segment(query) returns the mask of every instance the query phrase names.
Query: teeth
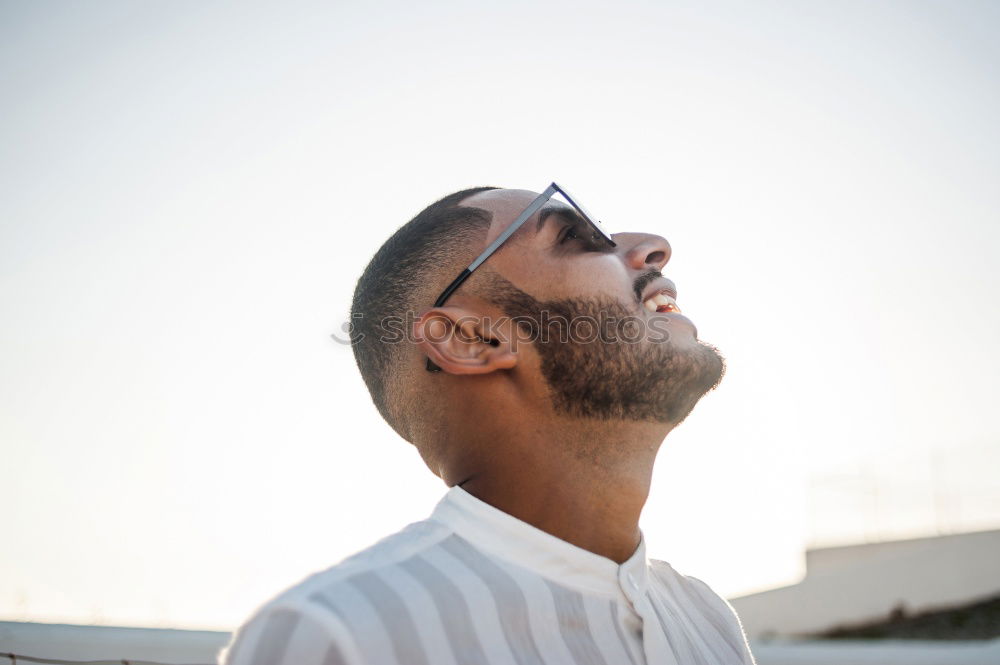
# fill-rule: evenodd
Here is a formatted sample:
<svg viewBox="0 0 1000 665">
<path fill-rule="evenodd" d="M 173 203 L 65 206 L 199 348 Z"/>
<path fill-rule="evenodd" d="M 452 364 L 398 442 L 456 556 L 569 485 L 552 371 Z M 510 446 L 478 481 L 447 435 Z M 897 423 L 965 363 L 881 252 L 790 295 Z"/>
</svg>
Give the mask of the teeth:
<svg viewBox="0 0 1000 665">
<path fill-rule="evenodd" d="M 675 299 L 661 292 L 654 295 L 643 302 L 644 307 L 651 312 L 679 312 L 681 311 L 676 302 Z"/>
</svg>

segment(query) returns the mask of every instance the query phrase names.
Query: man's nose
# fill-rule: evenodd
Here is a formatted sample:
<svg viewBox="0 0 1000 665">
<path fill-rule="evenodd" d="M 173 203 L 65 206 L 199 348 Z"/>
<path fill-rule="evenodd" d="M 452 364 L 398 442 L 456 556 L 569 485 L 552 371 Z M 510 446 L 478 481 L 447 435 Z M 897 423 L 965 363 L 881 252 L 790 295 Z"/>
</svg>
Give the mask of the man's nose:
<svg viewBox="0 0 1000 665">
<path fill-rule="evenodd" d="M 613 236 L 618 246 L 624 250 L 624 257 L 628 266 L 636 270 L 645 270 L 654 269 L 660 272 L 670 259 L 672 250 L 668 241 L 664 238 L 655 234 L 639 233 L 620 233 Z"/>
</svg>

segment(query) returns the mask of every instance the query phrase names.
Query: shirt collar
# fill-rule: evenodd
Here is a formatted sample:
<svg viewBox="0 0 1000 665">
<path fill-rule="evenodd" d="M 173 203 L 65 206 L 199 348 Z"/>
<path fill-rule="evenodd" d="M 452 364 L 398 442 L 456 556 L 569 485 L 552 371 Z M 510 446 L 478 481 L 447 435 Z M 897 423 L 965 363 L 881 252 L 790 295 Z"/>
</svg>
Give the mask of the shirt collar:
<svg viewBox="0 0 1000 665">
<path fill-rule="evenodd" d="M 449 490 L 437 505 L 430 518 L 444 524 L 478 548 L 495 556 L 528 569 L 563 585 L 587 591 L 629 599 L 645 593 L 648 579 L 645 539 L 641 531 L 639 545 L 630 558 L 620 565 L 612 560 L 571 544 L 514 517 L 477 498 L 456 485 Z"/>
</svg>

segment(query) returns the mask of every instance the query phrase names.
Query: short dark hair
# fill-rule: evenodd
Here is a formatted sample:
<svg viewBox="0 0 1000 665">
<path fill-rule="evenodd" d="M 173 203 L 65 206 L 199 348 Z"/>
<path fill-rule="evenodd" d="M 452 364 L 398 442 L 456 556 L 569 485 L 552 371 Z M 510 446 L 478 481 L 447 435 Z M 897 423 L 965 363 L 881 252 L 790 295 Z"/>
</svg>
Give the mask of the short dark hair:
<svg viewBox="0 0 1000 665">
<path fill-rule="evenodd" d="M 399 429 L 389 405 L 389 388 L 406 345 L 387 343 L 382 339 L 388 331 L 382 326 L 387 317 L 400 316 L 422 305 L 430 306 L 432 302 L 420 302 L 435 296 L 424 294 L 442 290 L 455 275 L 438 275 L 464 261 L 468 264 L 473 259 L 470 241 L 485 236 L 493 216 L 487 211 L 479 208 L 460 206 L 463 200 L 475 194 L 498 188 L 492 187 L 477 187 L 455 192 L 430 205 L 394 233 L 378 250 L 358 280 L 351 307 L 351 342 L 357 364 L 375 405 L 389 424 Z"/>
</svg>

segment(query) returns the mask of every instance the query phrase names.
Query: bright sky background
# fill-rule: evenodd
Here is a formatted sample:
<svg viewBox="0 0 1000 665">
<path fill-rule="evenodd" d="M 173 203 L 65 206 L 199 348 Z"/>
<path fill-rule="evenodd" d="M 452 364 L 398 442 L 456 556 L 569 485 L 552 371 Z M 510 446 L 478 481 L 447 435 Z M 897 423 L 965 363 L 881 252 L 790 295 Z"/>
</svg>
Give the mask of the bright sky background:
<svg viewBox="0 0 1000 665">
<path fill-rule="evenodd" d="M 663 445 L 643 523 L 651 554 L 731 595 L 796 581 L 804 546 L 1000 527 L 998 394 L 1000 199 L 1000 4 L 993 2 L 396 2 L 16 2 L 0 1 L 0 546 L 0 619 L 231 628 L 271 594 L 427 514 L 445 489 L 372 408 L 349 351 L 327 337 L 345 318 L 354 282 L 372 253 L 394 229 L 439 195 L 486 183 L 538 190 L 557 178 L 613 227 L 663 233 L 675 248 L 667 273 L 679 285 L 681 306 L 730 360 L 726 380 Z"/>
</svg>

